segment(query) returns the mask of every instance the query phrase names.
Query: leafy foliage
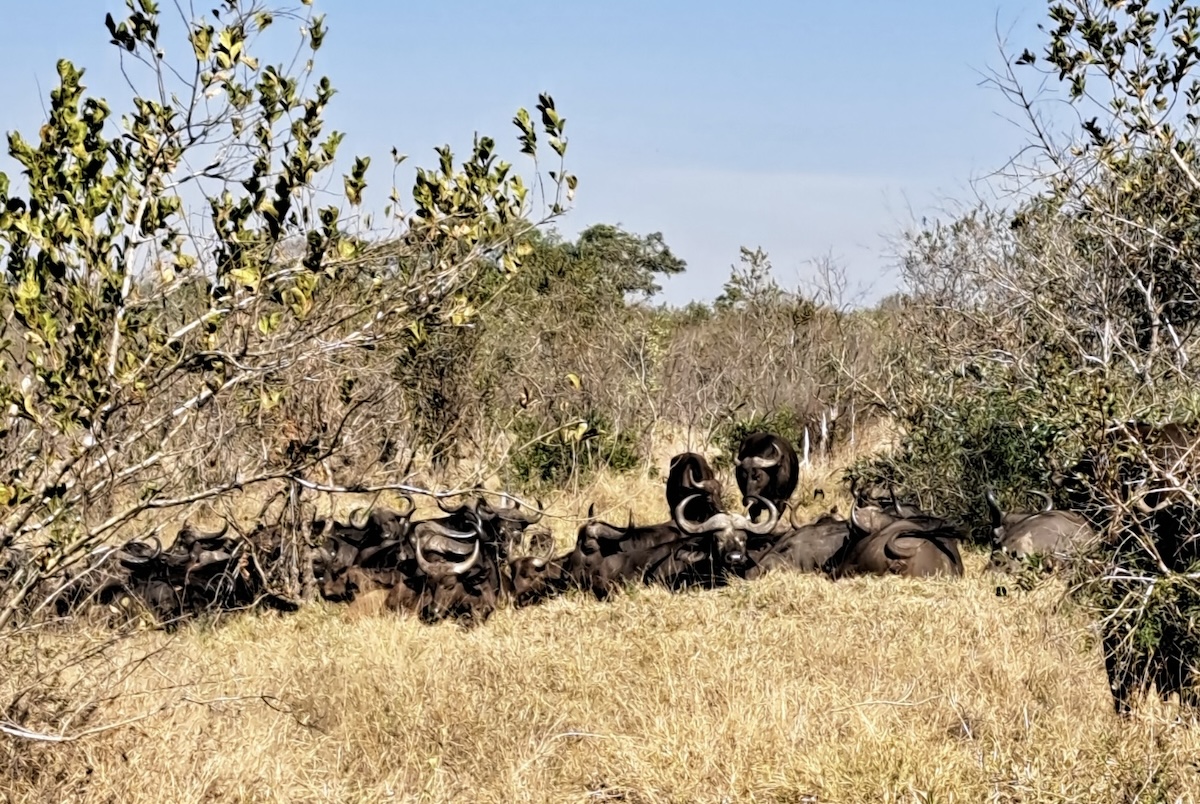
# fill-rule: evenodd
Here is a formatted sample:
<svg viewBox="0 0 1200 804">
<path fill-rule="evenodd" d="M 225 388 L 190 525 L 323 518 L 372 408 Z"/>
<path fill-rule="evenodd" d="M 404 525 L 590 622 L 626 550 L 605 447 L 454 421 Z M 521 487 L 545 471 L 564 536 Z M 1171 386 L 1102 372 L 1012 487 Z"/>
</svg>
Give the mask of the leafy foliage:
<svg viewBox="0 0 1200 804">
<path fill-rule="evenodd" d="M 394 213 L 397 236 L 379 242 L 347 216 L 361 204 L 370 160 L 356 157 L 343 177 L 344 205 L 318 203 L 317 186 L 335 166 L 342 134 L 324 131 L 324 114 L 335 93 L 327 77 L 309 78 L 259 60 L 282 19 L 301 23 L 302 51 L 314 57 L 325 39 L 324 18 L 307 7 L 272 9 L 236 0 L 186 22 L 187 58 L 173 65 L 163 57 L 165 31 L 157 3 L 129 0 L 127 17 L 105 20 L 136 93 L 117 126 L 106 100 L 86 96 L 82 70 L 62 59 L 46 122 L 35 139 L 11 132 L 8 151 L 24 171 L 20 189 L 0 174 L 0 258 L 5 266 L 0 403 L 6 411 L 0 425 L 0 501 L 4 505 L 0 553 L 17 548 L 33 553 L 0 592 L 0 628 L 18 619 L 53 572 L 68 570 L 91 549 L 148 511 L 182 508 L 269 481 L 297 482 L 373 427 L 364 415 L 379 389 L 355 376 L 373 351 L 418 348 L 437 329 L 465 326 L 474 315 L 467 292 L 487 274 L 512 275 L 520 266 L 519 241 L 533 226 L 528 188 L 489 137 L 478 137 L 461 167 L 448 148 L 439 148 L 436 168 L 417 168 L 410 214 Z M 561 160 L 566 151 L 565 122 L 544 94 L 537 105 L 547 143 Z M 550 219 L 563 211 L 578 184 L 561 166 L 551 176 Z M 536 158 L 538 128 L 523 109 L 515 118 L 522 151 Z M 296 591 L 303 561 L 295 558 L 284 588 Z"/>
<path fill-rule="evenodd" d="M 519 417 L 514 421 L 513 434 L 524 445 L 513 454 L 508 467 L 512 480 L 530 488 L 562 487 L 570 482 L 585 482 L 597 469 L 606 468 L 618 473 L 630 472 L 644 464 L 634 438 L 627 433 L 614 431 L 603 415 L 590 410 L 587 415 L 557 428 L 547 435 L 544 431 L 545 423 L 531 417 Z"/>
</svg>

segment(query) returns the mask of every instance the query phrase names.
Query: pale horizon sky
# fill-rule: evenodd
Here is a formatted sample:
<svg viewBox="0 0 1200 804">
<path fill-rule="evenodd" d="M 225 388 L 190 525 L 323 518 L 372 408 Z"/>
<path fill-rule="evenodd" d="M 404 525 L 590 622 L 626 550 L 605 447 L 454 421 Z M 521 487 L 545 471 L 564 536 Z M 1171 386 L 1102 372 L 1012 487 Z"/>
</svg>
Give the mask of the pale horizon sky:
<svg viewBox="0 0 1200 804">
<path fill-rule="evenodd" d="M 744 4 L 616 0 L 602 5 L 524 0 L 503 4 L 452 0 L 419 6 L 370 0 L 315 0 L 330 29 L 315 72 L 329 75 L 338 92 L 330 107 L 327 128 L 347 132 L 342 153 L 372 156 L 370 199 L 380 205 L 390 183 L 392 145 L 410 156 L 399 186 L 410 188 L 412 165 L 434 163 L 433 148 L 447 142 L 464 152 L 474 131 L 495 136 L 502 156 L 519 157 L 510 118 L 519 105 L 533 110 L 539 91 L 550 91 L 567 123 L 569 169 L 581 179 L 576 205 L 558 227 L 568 236 L 594 223 L 613 223 L 643 235 L 657 230 L 688 265 L 687 273 L 666 282 L 659 300 L 678 305 L 717 296 L 742 245 L 769 252 L 779 283 L 792 288 L 811 275 L 810 260 L 828 256 L 845 266 L 850 280 L 875 300 L 898 287 L 888 241 L 915 219 L 939 217 L 974 198 L 973 181 L 1000 168 L 1025 142 L 1001 93 L 979 85 L 985 72 L 1002 64 L 996 30 L 1009 34 L 1009 52 L 1044 49 L 1036 24 L 1046 16 L 1045 0 L 924 0 L 863 0 L 852 5 L 772 0 Z M 127 98 L 103 21 L 106 10 L 123 17 L 120 0 L 44 0 L 12 7 L 6 17 L 6 48 L 0 52 L 2 128 L 36 133 L 60 56 L 88 69 L 84 82 L 92 95 Z M 0 169 L 14 172 L 6 156 Z"/>
</svg>

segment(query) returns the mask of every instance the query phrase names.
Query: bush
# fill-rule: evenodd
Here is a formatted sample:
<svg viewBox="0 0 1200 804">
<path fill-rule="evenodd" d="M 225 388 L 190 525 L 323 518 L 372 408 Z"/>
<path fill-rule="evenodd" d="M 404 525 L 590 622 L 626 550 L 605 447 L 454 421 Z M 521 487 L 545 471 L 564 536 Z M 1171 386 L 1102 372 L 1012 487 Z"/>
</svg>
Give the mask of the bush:
<svg viewBox="0 0 1200 804">
<path fill-rule="evenodd" d="M 1007 381 L 979 383 L 969 390 L 948 381 L 928 386 L 943 389 L 930 396 L 908 400 L 912 406 L 897 411 L 902 435 L 899 448 L 890 453 L 862 458 L 849 469 L 846 477 L 864 486 L 894 487 L 899 493 L 915 498 L 924 509 L 962 523 L 977 541 L 990 542 L 990 518 L 984 494 L 987 486 L 995 486 L 1004 506 L 1017 507 L 1027 504 L 1028 490 L 1052 491 L 1050 460 L 1062 438 L 1062 429 L 1048 417 L 1043 396 L 1031 388 L 1015 391 Z"/>
<path fill-rule="evenodd" d="M 787 439 L 800 452 L 804 437 L 804 419 L 794 411 L 789 409 L 780 409 L 764 414 L 753 414 L 747 418 L 731 419 L 717 429 L 712 442 L 720 451 L 716 459 L 717 467 L 727 469 L 732 468 L 741 444 L 746 437 L 756 432 L 770 432 Z"/>
<path fill-rule="evenodd" d="M 511 429 L 518 447 L 508 462 L 508 479 L 527 488 L 540 488 L 565 485 L 570 482 L 583 482 L 601 468 L 620 473 L 630 472 L 641 466 L 645 459 L 638 447 L 638 438 L 629 432 L 616 430 L 602 414 L 592 409 L 580 418 L 555 427 L 547 427 L 545 423 L 531 416 L 518 416 Z"/>
</svg>

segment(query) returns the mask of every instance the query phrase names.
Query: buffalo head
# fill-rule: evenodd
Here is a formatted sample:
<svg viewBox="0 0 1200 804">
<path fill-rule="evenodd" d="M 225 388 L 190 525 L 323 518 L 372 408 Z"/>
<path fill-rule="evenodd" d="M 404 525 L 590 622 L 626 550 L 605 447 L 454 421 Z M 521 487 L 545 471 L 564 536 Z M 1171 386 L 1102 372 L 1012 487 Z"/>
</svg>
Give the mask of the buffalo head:
<svg viewBox="0 0 1200 804">
<path fill-rule="evenodd" d="M 739 488 L 743 495 L 743 505 L 751 508 L 752 513 L 757 514 L 760 500 L 770 500 L 777 509 L 785 506 L 798 485 L 799 463 L 798 458 L 790 442 L 780 436 L 771 433 L 757 432 L 746 437 L 740 445 L 735 467 L 735 474 Z"/>
<path fill-rule="evenodd" d="M 768 512 L 767 518 L 756 523 L 751 516 L 719 512 L 700 522 L 689 520 L 685 512 L 689 502 L 700 495 L 694 495 L 680 502 L 673 511 L 673 521 L 682 532 L 693 535 L 714 534 L 718 550 L 726 562 L 735 567 L 745 564 L 747 560 L 746 543 L 746 534 L 764 535 L 772 532 L 779 522 L 779 510 L 770 499 L 750 498 Z"/>
</svg>

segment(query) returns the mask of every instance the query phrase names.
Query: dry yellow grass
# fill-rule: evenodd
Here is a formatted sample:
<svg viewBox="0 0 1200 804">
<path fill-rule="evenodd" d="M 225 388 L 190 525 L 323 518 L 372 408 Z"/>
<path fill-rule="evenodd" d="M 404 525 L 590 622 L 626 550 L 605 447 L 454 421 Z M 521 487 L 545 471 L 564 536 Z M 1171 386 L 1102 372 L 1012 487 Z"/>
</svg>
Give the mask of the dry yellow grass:
<svg viewBox="0 0 1200 804">
<path fill-rule="evenodd" d="M 859 579 L 834 583 L 817 576 L 778 574 L 718 591 L 677 594 L 639 587 L 602 604 L 577 594 L 526 610 L 500 609 L 486 625 L 468 633 L 451 624 L 430 627 L 383 610 L 378 592 L 348 606 L 314 605 L 293 616 L 259 614 L 233 618 L 217 627 L 193 624 L 172 635 L 145 632 L 57 680 L 68 709 L 95 700 L 88 726 L 124 724 L 63 745 L 0 739 L 0 801 L 223 802 L 391 801 L 404 802 L 999 802 L 1200 801 L 1200 724 L 1181 722 L 1172 706 L 1148 704 L 1129 722 L 1113 716 L 1099 651 L 1087 643 L 1085 618 L 1063 603 L 1060 585 L 998 597 L 978 555 L 968 554 L 968 578 L 956 582 Z M 565 547 L 591 500 L 612 521 L 622 522 L 630 509 L 641 523 L 663 519 L 661 479 L 601 476 L 576 496 L 551 499 L 547 521 Z M 798 499 L 820 484 L 829 497 L 804 507 L 805 516 L 842 503 L 834 480 L 844 455 L 806 470 Z M 0 659 L 0 696 L 30 678 L 32 643 L 17 640 Z M 106 633 L 82 627 L 40 637 L 41 656 L 75 653 Z"/>
<path fill-rule="evenodd" d="M 1150 706 L 1126 724 L 1111 714 L 1100 655 L 1083 644 L 1080 619 L 1062 608 L 1056 586 L 999 598 L 973 555 L 970 578 L 959 582 L 868 578 L 834 584 L 819 577 L 782 574 L 716 591 L 678 595 L 640 588 L 604 604 L 573 596 L 527 610 L 501 610 L 484 626 L 468 633 L 452 625 L 432 627 L 373 608 L 369 599 L 348 607 L 314 606 L 294 616 L 246 615 L 213 629 L 193 625 L 175 635 L 143 634 L 120 647 L 125 661 L 152 653 L 115 684 L 120 697 L 101 704 L 92 722 L 115 722 L 159 711 L 129 725 L 62 746 L 6 745 L 0 787 L 11 801 L 465 801 L 476 802 L 961 801 L 1193 801 L 1200 791 L 1195 765 L 1200 732 L 1172 721 L 1169 707 Z M 112 685 L 98 677 L 74 690 Z"/>
</svg>

